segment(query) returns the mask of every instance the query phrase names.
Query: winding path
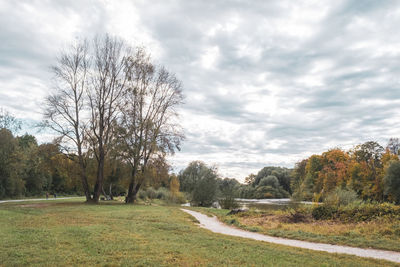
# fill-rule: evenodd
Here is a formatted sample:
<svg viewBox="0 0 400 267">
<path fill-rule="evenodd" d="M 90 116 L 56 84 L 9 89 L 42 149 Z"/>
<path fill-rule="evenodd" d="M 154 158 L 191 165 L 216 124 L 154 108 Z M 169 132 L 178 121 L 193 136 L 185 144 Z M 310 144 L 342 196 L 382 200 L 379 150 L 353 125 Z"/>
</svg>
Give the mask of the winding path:
<svg viewBox="0 0 400 267">
<path fill-rule="evenodd" d="M 207 229 L 213 232 L 228 235 L 246 238 L 278 244 L 289 246 L 333 253 L 339 253 L 353 255 L 370 258 L 381 259 L 390 261 L 400 263 L 400 252 L 389 251 L 373 249 L 367 249 L 345 246 L 311 242 L 296 240 L 274 237 L 246 231 L 229 226 L 221 222 L 215 217 L 209 217 L 201 213 L 192 210 L 180 209 L 194 217 L 200 222 L 200 227 Z"/>
<path fill-rule="evenodd" d="M 71 199 L 78 198 L 83 198 L 81 197 L 56 197 L 58 198 L 49 197 L 48 199 L 44 198 L 36 199 L 20 199 L 8 200 L 4 200 L 0 201 L 0 205 L 2 203 L 17 202 L 21 202 L 38 201 L 42 201 L 59 200 Z"/>
</svg>

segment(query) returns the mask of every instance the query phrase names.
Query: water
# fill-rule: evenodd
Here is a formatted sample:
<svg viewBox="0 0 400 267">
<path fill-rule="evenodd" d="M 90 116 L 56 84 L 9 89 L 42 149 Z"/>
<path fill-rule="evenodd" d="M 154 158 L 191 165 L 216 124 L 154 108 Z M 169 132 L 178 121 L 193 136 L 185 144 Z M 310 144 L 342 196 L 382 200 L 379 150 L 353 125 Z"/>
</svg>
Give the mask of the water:
<svg viewBox="0 0 400 267">
<path fill-rule="evenodd" d="M 288 208 L 294 208 L 302 204 L 312 204 L 312 202 L 304 202 L 306 201 L 299 202 L 295 202 L 288 198 L 284 199 L 244 199 L 236 198 L 235 200 L 239 203 L 239 208 L 244 209 L 249 209 L 251 208 L 261 210 L 285 210 Z M 217 208 L 221 208 L 218 202 L 214 202 L 216 203 L 213 203 L 213 207 Z M 190 202 L 182 205 L 183 206 L 190 206 Z"/>
<path fill-rule="evenodd" d="M 288 199 L 236 199 L 239 205 L 239 208 L 245 209 L 249 209 L 251 208 L 261 210 L 284 210 L 290 207 L 295 207 L 302 204 L 298 202 L 294 202 L 287 198 Z"/>
</svg>

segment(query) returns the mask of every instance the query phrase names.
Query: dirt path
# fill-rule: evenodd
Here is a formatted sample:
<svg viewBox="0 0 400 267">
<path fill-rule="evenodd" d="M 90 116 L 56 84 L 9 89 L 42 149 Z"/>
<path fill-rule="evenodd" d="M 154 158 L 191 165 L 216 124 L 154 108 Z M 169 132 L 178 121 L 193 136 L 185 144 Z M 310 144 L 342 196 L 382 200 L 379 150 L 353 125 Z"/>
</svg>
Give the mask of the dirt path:
<svg viewBox="0 0 400 267">
<path fill-rule="evenodd" d="M 213 232 L 228 235 L 246 238 L 289 246 L 333 253 L 338 253 L 354 255 L 361 257 L 380 259 L 400 263 L 400 252 L 387 251 L 372 249 L 366 249 L 346 246 L 318 243 L 274 237 L 269 236 L 257 233 L 249 232 L 229 226 L 221 222 L 215 217 L 209 217 L 201 213 L 190 210 L 182 209 L 181 210 L 195 217 L 200 223 L 200 227 L 210 230 Z"/>
<path fill-rule="evenodd" d="M 20 202 L 37 201 L 42 201 L 59 200 L 68 199 L 79 198 L 83 198 L 81 197 L 56 197 L 58 198 L 49 197 L 48 199 L 44 198 L 36 199 L 20 199 L 8 200 L 4 200 L 0 201 L 0 205 L 1 203 L 16 202 Z"/>
</svg>

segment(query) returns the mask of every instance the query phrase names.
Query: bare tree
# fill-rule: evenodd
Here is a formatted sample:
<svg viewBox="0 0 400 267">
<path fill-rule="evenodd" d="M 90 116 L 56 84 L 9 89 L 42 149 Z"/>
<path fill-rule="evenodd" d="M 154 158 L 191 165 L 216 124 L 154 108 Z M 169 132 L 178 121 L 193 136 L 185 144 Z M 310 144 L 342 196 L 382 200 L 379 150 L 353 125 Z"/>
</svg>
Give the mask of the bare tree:
<svg viewBox="0 0 400 267">
<path fill-rule="evenodd" d="M 389 149 L 389 150 L 392 154 L 399 155 L 400 149 L 400 143 L 399 138 L 390 138 L 386 148 Z"/>
<path fill-rule="evenodd" d="M 56 90 L 46 98 L 44 110 L 44 126 L 48 127 L 58 133 L 57 141 L 62 147 L 64 152 L 72 159 L 78 161 L 80 168 L 80 177 L 85 195 L 88 202 L 92 200 L 87 179 L 86 168 L 86 163 L 84 155 L 86 136 L 87 118 L 83 118 L 85 106 L 85 97 L 88 80 L 88 74 L 90 62 L 88 52 L 88 45 L 85 40 L 81 43 L 71 46 L 69 50 L 61 54 L 56 65 L 51 68 L 55 76 L 55 82 Z"/>
<path fill-rule="evenodd" d="M 88 91 L 89 105 L 91 111 L 90 130 L 89 134 L 91 146 L 97 161 L 97 177 L 94 189 L 93 201 L 98 202 L 102 189 L 104 177 L 104 164 L 106 156 L 110 149 L 110 145 L 114 135 L 114 128 L 119 111 L 120 98 L 124 95 L 127 78 L 126 72 L 127 66 L 126 61 L 129 51 L 122 41 L 116 39 L 106 35 L 105 37 L 94 41 L 94 52 L 93 65 L 90 86 Z"/>
<path fill-rule="evenodd" d="M 9 130 L 15 135 L 20 129 L 21 131 L 21 121 L 17 119 L 7 111 L 0 108 L 0 129 L 4 128 Z"/>
<path fill-rule="evenodd" d="M 144 181 L 144 172 L 149 161 L 154 157 L 168 153 L 173 153 L 176 148 L 179 149 L 179 144 L 183 138 L 177 120 L 178 115 L 175 109 L 183 101 L 182 86 L 179 80 L 172 74 L 162 67 L 157 67 L 150 61 L 150 57 L 142 48 L 136 50 L 135 55 L 127 58 L 126 65 L 127 89 L 124 99 L 123 105 L 121 106 L 122 116 L 119 122 L 119 138 L 120 150 L 122 157 L 131 165 L 131 174 L 126 203 L 133 203 L 140 188 Z"/>
<path fill-rule="evenodd" d="M 132 54 L 132 50 L 121 41 L 107 35 L 103 38 L 96 38 L 93 43 L 83 42 L 72 47 L 70 51 L 63 53 L 59 59 L 57 65 L 52 68 L 55 75 L 56 92 L 47 97 L 44 114 L 46 126 L 58 133 L 58 140 L 67 155 L 76 160 L 79 164 L 83 188 L 88 202 L 98 202 L 100 195 L 104 191 L 103 186 L 105 161 L 111 149 L 128 162 L 132 168 L 128 195 L 126 199 L 127 203 L 133 202 L 138 191 L 143 182 L 147 163 L 155 157 L 171 153 L 178 147 L 183 137 L 177 122 L 177 113 L 175 109 L 183 100 L 180 82 L 163 67 L 157 67 L 150 62 L 150 58 L 143 49 L 139 48 Z M 93 190 L 93 197 L 91 197 L 91 188 L 88 183 L 85 158 L 91 155 L 97 160 L 97 172 Z"/>
</svg>

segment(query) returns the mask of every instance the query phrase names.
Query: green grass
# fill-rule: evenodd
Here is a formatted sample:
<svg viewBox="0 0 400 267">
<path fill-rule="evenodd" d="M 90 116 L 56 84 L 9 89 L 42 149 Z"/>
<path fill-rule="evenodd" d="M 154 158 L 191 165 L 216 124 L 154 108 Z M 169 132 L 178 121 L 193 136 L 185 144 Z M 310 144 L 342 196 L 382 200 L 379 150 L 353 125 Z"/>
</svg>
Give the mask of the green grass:
<svg viewBox="0 0 400 267">
<path fill-rule="evenodd" d="M 181 211 L 179 207 L 154 205 L 127 205 L 111 202 L 98 205 L 88 205 L 75 201 L 64 201 L 12 203 L 0 204 L 0 266 L 11 266 L 29 265 L 38 266 L 69 266 L 73 265 L 90 266 L 196 266 L 396 266 L 388 262 L 343 255 L 338 255 L 293 248 L 212 233 L 197 226 L 193 217 Z"/>
<path fill-rule="evenodd" d="M 298 223 L 290 223 L 278 220 L 286 213 L 283 211 L 275 211 L 261 212 L 251 211 L 234 215 L 227 215 L 229 210 L 206 208 L 191 208 L 200 211 L 210 216 L 215 215 L 223 222 L 248 231 L 257 232 L 273 236 L 294 239 L 316 242 L 344 245 L 366 248 L 372 248 L 396 251 L 400 251 L 400 222 L 397 220 L 392 220 L 383 218 L 373 220 L 368 222 L 352 223 L 344 223 L 332 220 L 324 221 L 314 221 Z"/>
</svg>

